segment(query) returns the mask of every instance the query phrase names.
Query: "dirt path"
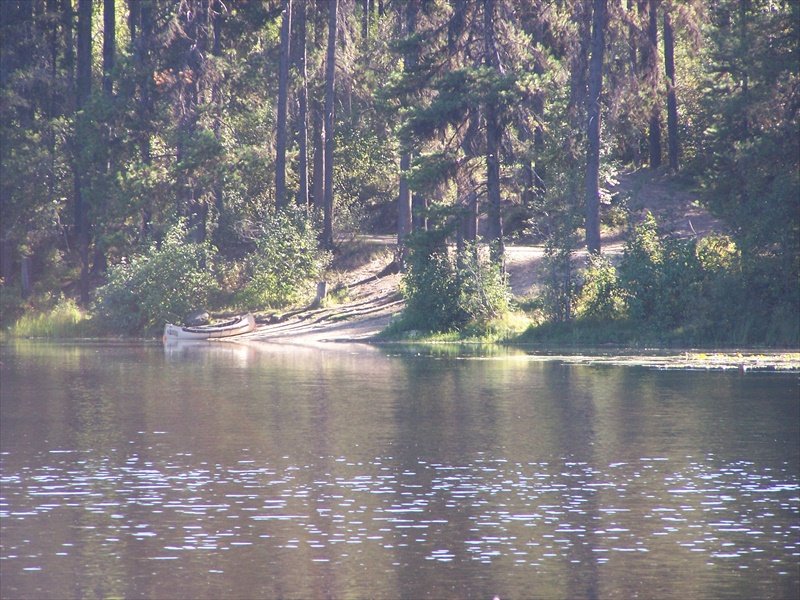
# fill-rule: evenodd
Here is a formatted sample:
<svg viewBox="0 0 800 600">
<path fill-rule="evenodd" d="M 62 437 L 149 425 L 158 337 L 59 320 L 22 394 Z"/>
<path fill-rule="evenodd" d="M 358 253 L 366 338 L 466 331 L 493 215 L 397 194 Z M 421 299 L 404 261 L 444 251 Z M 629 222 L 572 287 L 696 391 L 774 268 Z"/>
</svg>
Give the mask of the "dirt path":
<svg viewBox="0 0 800 600">
<path fill-rule="evenodd" d="M 313 344 L 321 342 L 364 341 L 382 331 L 403 308 L 403 301 L 399 289 L 400 277 L 398 273 L 383 274 L 388 264 L 382 256 L 373 260 L 347 274 L 346 280 L 340 283 L 338 291 L 334 291 L 326 306 L 261 317 L 256 331 L 248 334 L 247 338 L 275 343 Z M 378 243 L 390 247 L 390 239 Z M 336 301 L 336 296 L 343 296 L 344 300 Z"/>
</svg>

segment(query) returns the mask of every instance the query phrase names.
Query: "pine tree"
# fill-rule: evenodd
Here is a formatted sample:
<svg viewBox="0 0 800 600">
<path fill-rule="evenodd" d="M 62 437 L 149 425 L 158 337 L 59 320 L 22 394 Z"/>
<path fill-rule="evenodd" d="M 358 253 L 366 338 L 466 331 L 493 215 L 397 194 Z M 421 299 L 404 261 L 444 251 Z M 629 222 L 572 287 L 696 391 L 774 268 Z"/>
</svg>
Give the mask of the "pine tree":
<svg viewBox="0 0 800 600">
<path fill-rule="evenodd" d="M 593 0 L 591 55 L 589 66 L 587 120 L 587 151 L 585 184 L 586 220 L 586 245 L 590 253 L 599 254 L 601 250 L 599 208 L 599 182 L 602 84 L 605 43 L 604 32 L 607 21 L 607 0 Z"/>
<path fill-rule="evenodd" d="M 275 178 L 276 184 L 275 200 L 277 210 L 283 209 L 287 205 L 286 174 L 287 128 L 287 109 L 289 89 L 289 66 L 291 51 L 291 38 L 292 0 L 282 0 L 282 12 L 280 42 L 280 63 L 278 79 L 279 83 L 278 92 L 276 130 L 276 157 L 275 166 L 276 174 Z"/>
<path fill-rule="evenodd" d="M 325 125 L 324 176 L 324 194 L 322 243 L 325 248 L 332 249 L 334 245 L 333 234 L 334 194 L 333 184 L 334 150 L 335 152 L 334 118 L 336 55 L 336 48 L 338 25 L 338 0 L 328 0 L 328 31 L 326 61 L 324 119 Z"/>
</svg>

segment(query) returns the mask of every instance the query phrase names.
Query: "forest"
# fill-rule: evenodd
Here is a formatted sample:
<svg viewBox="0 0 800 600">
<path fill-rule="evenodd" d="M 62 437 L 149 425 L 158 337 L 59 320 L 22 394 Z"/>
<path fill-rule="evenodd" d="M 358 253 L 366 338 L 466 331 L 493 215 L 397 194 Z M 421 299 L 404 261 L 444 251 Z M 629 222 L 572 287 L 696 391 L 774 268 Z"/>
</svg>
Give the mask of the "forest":
<svg viewBox="0 0 800 600">
<path fill-rule="evenodd" d="M 395 330 L 459 331 L 491 323 L 510 311 L 524 311 L 530 323 L 519 339 L 530 342 L 581 335 L 583 341 L 798 346 L 800 336 L 800 2 L 784 0 L 2 0 L 0 15 L 0 319 L 6 328 L 34 315 L 70 313 L 103 333 L 146 335 L 195 308 L 255 311 L 300 304 L 347 244 L 366 234 L 395 235 L 406 309 Z M 634 215 L 624 195 L 608 192 L 617 177 L 641 169 L 691 190 L 721 225 L 711 236 L 681 237 L 666 232 L 651 214 Z M 533 298 L 511 298 L 503 265 L 507 243 L 542 244 L 547 275 Z M 603 253 L 602 232 L 615 227 L 624 232 L 624 253 L 613 260 Z"/>
</svg>

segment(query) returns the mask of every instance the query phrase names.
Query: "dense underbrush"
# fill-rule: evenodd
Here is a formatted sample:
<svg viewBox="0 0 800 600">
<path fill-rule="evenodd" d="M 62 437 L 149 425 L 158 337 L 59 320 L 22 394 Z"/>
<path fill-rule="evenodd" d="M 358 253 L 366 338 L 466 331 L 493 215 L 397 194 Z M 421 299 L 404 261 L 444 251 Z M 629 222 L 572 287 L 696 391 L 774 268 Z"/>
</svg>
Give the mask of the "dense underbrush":
<svg viewBox="0 0 800 600">
<path fill-rule="evenodd" d="M 240 234 L 249 251 L 240 260 L 225 258 L 211 242 L 189 242 L 185 223 L 178 222 L 158 242 L 154 242 L 141 253 L 126 258 L 109 268 L 105 283 L 95 290 L 93 303 L 83 310 L 71 299 L 31 299 L 31 305 L 9 330 L 11 335 L 23 337 L 81 337 L 89 335 L 154 335 L 167 322 L 181 322 L 188 313 L 197 309 L 222 311 L 239 310 L 254 311 L 285 306 L 300 302 L 313 293 L 314 284 L 322 275 L 330 260 L 329 254 L 320 249 L 312 223 L 301 211 L 287 210 L 280 214 L 265 215 L 257 225 L 242 229 Z"/>
<path fill-rule="evenodd" d="M 659 234 L 656 220 L 650 214 L 633 230 L 626 243 L 624 253 L 616 265 L 603 256 L 591 257 L 587 268 L 570 284 L 559 289 L 569 289 L 570 319 L 558 318 L 540 302 L 538 323 L 523 334 L 517 341 L 588 344 L 629 344 L 727 346 L 747 346 L 760 345 L 790 347 L 800 345 L 800 302 L 796 264 L 787 270 L 785 260 L 769 254 L 744 255 L 729 236 L 717 234 L 700 239 L 681 239 Z"/>
</svg>

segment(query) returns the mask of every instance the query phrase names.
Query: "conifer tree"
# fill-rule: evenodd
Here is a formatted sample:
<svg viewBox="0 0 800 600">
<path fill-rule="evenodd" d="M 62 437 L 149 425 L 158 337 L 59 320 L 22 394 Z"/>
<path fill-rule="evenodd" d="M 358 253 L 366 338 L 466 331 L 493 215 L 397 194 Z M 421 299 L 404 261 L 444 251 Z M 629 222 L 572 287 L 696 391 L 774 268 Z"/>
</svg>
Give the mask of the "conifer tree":
<svg viewBox="0 0 800 600">
<path fill-rule="evenodd" d="M 593 0 L 591 55 L 589 66 L 587 120 L 587 150 L 585 183 L 586 223 L 586 245 L 590 253 L 599 254 L 601 250 L 599 208 L 599 177 L 601 121 L 601 102 L 605 40 L 604 34 L 607 21 L 607 0 Z"/>
<path fill-rule="evenodd" d="M 282 0 L 282 11 L 280 41 L 280 64 L 278 78 L 278 99 L 277 103 L 275 180 L 276 184 L 275 200 L 277 210 L 283 209 L 287 203 L 286 174 L 287 128 L 287 111 L 289 87 L 289 66 L 291 51 L 290 45 L 291 41 L 292 0 Z"/>
<path fill-rule="evenodd" d="M 328 0 L 328 30 L 326 62 L 324 119 L 325 127 L 324 174 L 324 195 L 322 243 L 325 248 L 332 249 L 334 244 L 333 239 L 333 223 L 334 201 L 333 176 L 335 140 L 334 129 L 336 53 L 336 48 L 338 25 L 338 0 Z"/>
</svg>

